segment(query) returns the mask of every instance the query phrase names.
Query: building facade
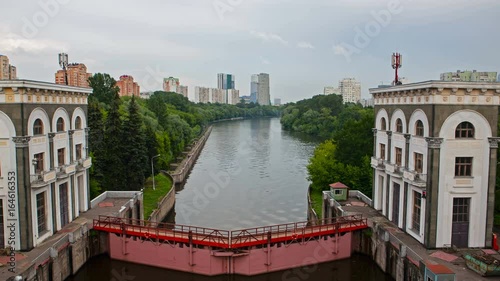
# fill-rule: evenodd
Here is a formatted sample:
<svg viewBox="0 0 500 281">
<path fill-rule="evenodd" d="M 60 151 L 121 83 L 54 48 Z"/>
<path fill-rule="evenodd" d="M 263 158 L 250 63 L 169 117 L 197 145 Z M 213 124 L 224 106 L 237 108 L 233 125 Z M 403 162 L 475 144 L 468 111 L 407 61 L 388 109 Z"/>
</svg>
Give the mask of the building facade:
<svg viewBox="0 0 500 281">
<path fill-rule="evenodd" d="M 454 72 L 441 73 L 440 80 L 445 81 L 451 81 L 474 82 L 496 82 L 497 78 L 497 72 L 479 72 L 475 70 L 471 71 L 462 71 L 458 70 Z"/>
<path fill-rule="evenodd" d="M 428 248 L 441 248 L 453 245 L 460 248 L 471 247 L 491 247 L 498 143 L 497 133 L 498 109 L 500 102 L 500 83 L 477 83 L 430 81 L 383 88 L 369 89 L 374 99 L 375 120 L 373 157 L 371 163 L 374 170 L 373 191 L 373 206 L 396 225 Z"/>
<path fill-rule="evenodd" d="M 217 76 L 217 88 L 219 89 L 223 89 L 227 90 L 231 89 L 235 89 L 235 76 L 231 74 L 229 74 L 219 73 Z"/>
<path fill-rule="evenodd" d="M 134 96 L 139 97 L 140 95 L 140 87 L 137 82 L 134 82 L 134 78 L 132 76 L 128 75 L 122 75 L 116 84 L 119 89 L 120 89 L 119 94 L 121 96 Z"/>
<path fill-rule="evenodd" d="M 230 104 L 235 105 L 239 103 L 240 101 L 240 99 L 239 90 L 233 89 L 228 89 L 230 90 L 225 90 L 225 94 L 227 97 L 227 103 Z"/>
<path fill-rule="evenodd" d="M 25 80 L 0 81 L 0 232 L 0 248 L 11 247 L 17 250 L 29 250 L 36 246 L 89 209 L 89 170 L 91 163 L 87 149 L 87 99 L 92 90 L 48 83 Z"/>
<path fill-rule="evenodd" d="M 324 87 L 324 91 L 323 94 L 326 95 L 336 94 L 339 95 L 341 94 L 339 88 L 334 87 L 330 86 L 326 86 L 328 87 Z"/>
<path fill-rule="evenodd" d="M 92 75 L 91 73 L 87 73 L 87 68 L 84 64 L 78 63 L 73 63 L 68 65 L 67 70 L 58 70 L 55 75 L 55 82 L 56 84 L 72 86 L 77 87 L 83 87 L 88 88 L 89 86 L 88 80 Z M 67 85 L 66 82 L 66 76 L 67 78 Z"/>
<path fill-rule="evenodd" d="M 164 78 L 163 85 L 163 90 L 166 92 L 173 92 L 178 93 L 179 89 L 180 83 L 178 78 L 170 77 L 168 78 Z"/>
<path fill-rule="evenodd" d="M 361 98 L 361 87 L 360 83 L 353 78 L 344 78 L 343 80 L 339 81 L 339 89 L 341 96 L 342 94 L 343 102 L 346 103 L 357 103 Z"/>
<path fill-rule="evenodd" d="M 208 101 L 206 102 L 214 103 L 218 103 L 222 104 L 226 103 L 226 91 L 222 89 L 218 88 L 208 88 L 209 96 Z"/>
<path fill-rule="evenodd" d="M 11 65 L 8 57 L 4 55 L 0 55 L 0 80 L 12 80 L 17 79 L 17 69 L 15 66 Z"/>
<path fill-rule="evenodd" d="M 252 75 L 251 80 L 251 102 L 258 103 L 261 105 L 271 105 L 270 94 L 270 81 L 269 74 L 263 73 L 259 73 L 261 74 L 256 74 Z"/>
<path fill-rule="evenodd" d="M 210 93 L 210 89 L 205 87 L 197 87 L 199 86 L 195 87 L 195 102 L 198 103 L 206 103 L 211 102 Z"/>
<path fill-rule="evenodd" d="M 187 98 L 188 98 L 188 86 L 186 86 L 180 85 L 178 89 L 179 89 L 179 92 L 178 93 Z"/>
</svg>

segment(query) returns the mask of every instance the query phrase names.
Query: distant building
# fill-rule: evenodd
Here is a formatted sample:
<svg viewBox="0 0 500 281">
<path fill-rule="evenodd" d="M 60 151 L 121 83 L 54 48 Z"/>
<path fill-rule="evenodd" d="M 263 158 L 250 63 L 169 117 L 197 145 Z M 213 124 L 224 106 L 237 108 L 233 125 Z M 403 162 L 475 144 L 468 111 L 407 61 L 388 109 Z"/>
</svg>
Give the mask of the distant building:
<svg viewBox="0 0 500 281">
<path fill-rule="evenodd" d="M 270 105 L 270 83 L 269 74 L 263 73 L 259 73 L 261 74 L 256 74 L 252 75 L 251 80 L 251 102 L 258 103 L 261 105 Z"/>
<path fill-rule="evenodd" d="M 456 72 L 452 72 L 442 73 L 440 76 L 440 80 L 445 81 L 451 81 L 472 82 L 496 82 L 497 78 L 497 72 L 479 72 L 475 70 L 471 71 L 463 71 L 457 70 Z"/>
<path fill-rule="evenodd" d="M 499 73 L 497 80 L 497 82 L 500 82 L 500 75 Z"/>
<path fill-rule="evenodd" d="M 142 92 L 141 94 L 140 92 L 140 97 L 144 99 L 148 99 L 152 96 L 150 95 L 153 95 L 153 92 Z"/>
<path fill-rule="evenodd" d="M 273 105 L 278 106 L 282 105 L 281 104 L 281 99 L 279 98 L 275 98 L 274 101 Z"/>
<path fill-rule="evenodd" d="M 372 98 L 368 99 L 362 99 L 359 101 L 362 106 L 365 107 L 373 107 L 374 105 L 374 99 Z"/>
<path fill-rule="evenodd" d="M 472 82 L 428 81 L 383 88 L 369 89 L 375 101 L 374 156 L 370 159 L 373 170 L 373 206 L 397 226 L 429 249 L 454 247 L 461 248 L 490 248 L 492 244 L 492 232 L 494 217 L 495 187 L 495 178 L 497 166 L 497 152 L 500 140 L 497 136 L 499 103 L 500 83 Z"/>
<path fill-rule="evenodd" d="M 179 89 L 178 88 L 180 85 L 179 79 L 178 78 L 170 77 L 168 78 L 164 78 L 163 85 L 163 90 L 166 92 L 173 92 L 178 93 Z"/>
<path fill-rule="evenodd" d="M 132 76 L 128 75 L 122 75 L 116 84 L 119 89 L 120 89 L 119 94 L 121 96 L 140 96 L 140 87 L 137 82 L 134 82 L 134 78 Z"/>
<path fill-rule="evenodd" d="M 17 71 L 16 67 L 11 65 L 8 57 L 4 55 L 0 55 L 0 80 L 12 80 L 17 79 Z"/>
<path fill-rule="evenodd" d="M 344 104 L 345 103 L 357 103 L 361 98 L 361 86 L 359 82 L 358 82 L 353 78 L 345 78 L 339 82 L 339 90 L 342 96 Z"/>
<path fill-rule="evenodd" d="M 227 89 L 229 90 L 225 90 L 227 98 L 227 104 L 237 105 L 240 101 L 239 90 L 233 89 Z"/>
<path fill-rule="evenodd" d="M 85 64 L 79 63 L 72 63 L 68 65 L 68 66 L 66 71 L 62 70 L 58 70 L 55 75 L 55 83 L 57 84 L 66 85 L 66 76 L 67 78 L 67 86 L 81 87 L 88 88 L 89 86 L 88 79 L 93 75 L 87 72 L 87 68 Z"/>
<path fill-rule="evenodd" d="M 326 95 L 336 94 L 339 95 L 341 94 L 339 88 L 338 88 L 331 86 L 326 86 L 325 88 L 324 86 L 324 90 L 323 94 Z"/>
<path fill-rule="evenodd" d="M 231 89 L 235 89 L 235 76 L 231 74 L 229 74 L 219 73 L 217 76 L 217 88 L 220 89 L 224 89 L 226 90 Z"/>
<path fill-rule="evenodd" d="M 240 100 L 243 100 L 245 104 L 249 104 L 251 101 L 251 96 L 242 96 L 241 95 Z"/>
<path fill-rule="evenodd" d="M 222 104 L 226 103 L 226 101 L 225 90 L 218 88 L 207 88 L 209 92 L 209 99 L 205 102 L 218 103 Z"/>
<path fill-rule="evenodd" d="M 206 103 L 211 102 L 210 94 L 210 90 L 209 88 L 201 87 L 197 87 L 199 86 L 195 87 L 195 102 L 198 103 Z"/>
<path fill-rule="evenodd" d="M 71 87 L 51 83 L 25 80 L 0 80 L 0 167 L 0 249 L 12 247 L 16 250 L 28 251 L 40 245 L 90 208 L 89 170 L 92 162 L 88 152 L 87 101 L 93 89 Z"/>
<path fill-rule="evenodd" d="M 187 98 L 188 98 L 188 86 L 179 85 L 181 86 L 178 87 L 179 91 L 178 93 Z"/>
</svg>

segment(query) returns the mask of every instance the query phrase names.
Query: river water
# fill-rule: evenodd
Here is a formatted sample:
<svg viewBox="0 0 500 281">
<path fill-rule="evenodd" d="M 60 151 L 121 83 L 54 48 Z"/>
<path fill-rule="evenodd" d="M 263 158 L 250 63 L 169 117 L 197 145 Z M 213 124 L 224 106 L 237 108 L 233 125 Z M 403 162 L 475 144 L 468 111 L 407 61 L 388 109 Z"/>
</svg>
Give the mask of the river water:
<svg viewBox="0 0 500 281">
<path fill-rule="evenodd" d="M 279 118 L 221 122 L 215 125 L 207 142 L 184 186 L 176 195 L 175 213 L 169 217 L 169 221 L 181 224 L 229 230 L 302 221 L 307 220 L 307 192 L 308 184 L 306 167 L 315 147 L 320 141 L 281 130 Z M 95 258 L 82 269 L 72 280 L 99 281 L 173 280 L 212 281 L 218 280 L 287 281 L 296 281 L 307 280 L 314 281 L 327 280 L 350 281 L 364 280 L 385 281 L 391 280 L 367 257 L 356 255 L 350 259 L 304 268 L 252 277 L 230 276 L 208 277 L 114 261 L 106 257 Z"/>
</svg>

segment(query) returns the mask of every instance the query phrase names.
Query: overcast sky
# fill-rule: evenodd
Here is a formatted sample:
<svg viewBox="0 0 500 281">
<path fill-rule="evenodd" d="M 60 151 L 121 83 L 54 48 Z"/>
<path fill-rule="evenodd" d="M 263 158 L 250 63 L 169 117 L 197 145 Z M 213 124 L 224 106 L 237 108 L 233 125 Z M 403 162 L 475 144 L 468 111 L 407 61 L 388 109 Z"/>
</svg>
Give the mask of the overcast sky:
<svg viewBox="0 0 500 281">
<path fill-rule="evenodd" d="M 326 85 L 337 86 L 339 80 L 345 77 L 354 77 L 362 83 L 362 97 L 368 97 L 368 88 L 393 81 L 393 71 L 390 65 L 391 52 L 398 51 L 403 54 L 404 63 L 400 73 L 412 82 L 438 79 L 441 72 L 463 69 L 489 71 L 500 71 L 500 0 L 229 0 L 123 0 L 119 1 L 97 0 L 0 0 L 0 53 L 9 56 L 12 65 L 17 66 L 19 78 L 53 82 L 58 67 L 57 54 L 62 51 L 68 52 L 70 62 L 83 62 L 91 73 L 103 72 L 111 74 L 115 79 L 124 74 L 132 75 L 140 83 L 141 91 L 161 89 L 161 78 L 171 76 L 180 78 L 181 84 L 189 85 L 189 97 L 194 99 L 194 86 L 216 87 L 218 72 L 235 74 L 240 95 L 249 95 L 251 74 L 263 72 L 271 74 L 271 101 L 278 96 L 284 102 L 295 101 L 321 93 Z"/>
</svg>

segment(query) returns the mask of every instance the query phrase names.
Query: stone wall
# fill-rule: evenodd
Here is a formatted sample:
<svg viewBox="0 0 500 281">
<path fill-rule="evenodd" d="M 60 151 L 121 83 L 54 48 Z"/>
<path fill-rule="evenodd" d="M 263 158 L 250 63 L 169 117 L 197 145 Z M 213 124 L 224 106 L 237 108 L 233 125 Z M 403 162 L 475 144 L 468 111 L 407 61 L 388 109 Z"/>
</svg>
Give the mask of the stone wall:
<svg viewBox="0 0 500 281">
<path fill-rule="evenodd" d="M 166 174 L 172 181 L 172 185 L 170 191 L 163 198 L 158 204 L 158 208 L 154 210 L 148 219 L 149 222 L 160 223 L 174 207 L 175 203 L 175 185 L 174 181 L 170 175 L 166 173 L 163 174 Z"/>
</svg>

